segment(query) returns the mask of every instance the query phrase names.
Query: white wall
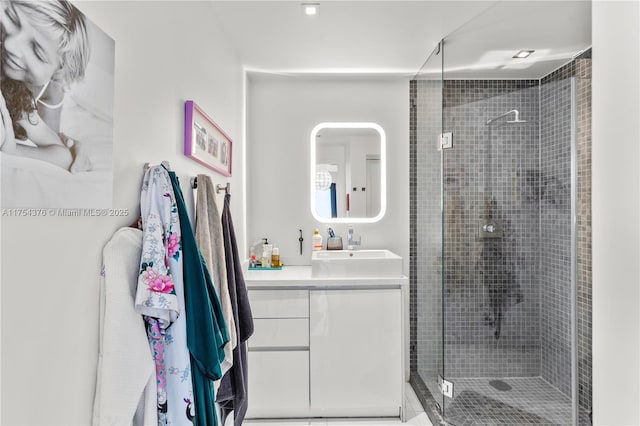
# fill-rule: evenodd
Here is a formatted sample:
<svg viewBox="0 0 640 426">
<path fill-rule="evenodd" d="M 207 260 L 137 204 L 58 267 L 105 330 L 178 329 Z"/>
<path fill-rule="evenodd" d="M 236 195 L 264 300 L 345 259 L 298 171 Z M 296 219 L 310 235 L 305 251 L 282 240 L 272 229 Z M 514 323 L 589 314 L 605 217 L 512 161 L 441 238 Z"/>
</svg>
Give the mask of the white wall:
<svg viewBox="0 0 640 426">
<path fill-rule="evenodd" d="M 408 275 L 409 247 L 409 184 L 408 175 L 409 143 L 409 85 L 406 79 L 373 80 L 352 78 L 342 80 L 329 78 L 323 79 L 266 76 L 253 74 L 249 79 L 247 108 L 247 233 L 250 244 L 265 236 L 279 247 L 284 265 L 310 265 L 311 239 L 314 229 L 318 227 L 326 240 L 326 225 L 316 222 L 310 211 L 309 176 L 310 135 L 314 126 L 321 122 L 342 121 L 359 121 L 376 122 L 384 128 L 387 136 L 388 174 L 387 182 L 388 194 L 386 215 L 380 222 L 372 224 L 354 224 L 355 235 L 362 235 L 362 248 L 387 248 L 402 256 L 405 263 L 404 273 Z M 347 224 L 336 224 L 333 228 L 346 245 Z M 303 229 L 303 256 L 299 255 L 299 229 Z"/>
<path fill-rule="evenodd" d="M 168 160 L 180 179 L 188 205 L 191 201 L 189 178 L 208 171 L 181 154 L 185 99 L 194 99 L 234 140 L 232 191 L 233 216 L 239 238 L 244 239 L 242 231 L 242 156 L 243 72 L 239 61 L 218 29 L 210 2 L 125 2 L 79 1 L 73 3 L 116 41 L 114 140 L 114 207 L 131 209 L 130 217 L 68 217 L 24 218 L 2 217 L 2 425 L 90 425 L 95 382 L 98 342 L 99 280 L 102 247 L 118 227 L 130 225 L 139 213 L 139 195 L 144 163 Z M 211 174 L 214 181 L 221 182 L 222 176 Z"/>
<path fill-rule="evenodd" d="M 599 425 L 640 425 L 640 231 L 639 227 L 640 215 L 640 17 L 640 3 L 636 1 L 615 2 L 611 1 L 593 1 L 593 109 L 592 194 L 593 212 L 593 386 L 594 424 Z"/>
</svg>

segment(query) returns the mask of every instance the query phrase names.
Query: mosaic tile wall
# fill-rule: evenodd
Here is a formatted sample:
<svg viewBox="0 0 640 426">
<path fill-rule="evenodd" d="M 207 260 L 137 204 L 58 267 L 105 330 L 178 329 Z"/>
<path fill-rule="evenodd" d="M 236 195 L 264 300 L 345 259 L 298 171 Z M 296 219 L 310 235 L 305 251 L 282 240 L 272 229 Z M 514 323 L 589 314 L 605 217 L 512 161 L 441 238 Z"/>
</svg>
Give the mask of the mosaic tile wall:
<svg viewBox="0 0 640 426">
<path fill-rule="evenodd" d="M 562 155 L 567 157 L 570 104 L 570 78 L 575 76 L 575 113 L 577 156 L 577 229 L 576 254 L 577 258 L 578 360 L 578 394 L 580 406 L 588 410 L 591 408 L 592 383 L 591 320 L 591 113 L 591 49 L 575 60 L 542 79 L 541 109 L 544 113 L 543 129 L 555 130 L 542 133 L 541 143 L 564 147 Z M 570 332 L 568 320 L 570 309 L 569 293 L 560 296 L 556 273 L 549 272 L 542 282 L 547 291 L 543 293 L 549 303 L 543 303 L 541 318 L 544 323 L 542 339 L 549 344 L 543 346 L 541 375 L 565 393 L 570 390 L 570 349 L 565 342 L 566 336 Z M 565 208 L 560 219 L 560 208 L 543 202 L 541 214 L 549 220 L 542 230 L 542 240 L 549 242 L 554 238 L 549 231 L 557 220 L 568 220 L 568 213 Z M 561 170 L 558 165 L 558 156 L 551 153 L 543 160 L 548 166 L 549 173 L 547 180 L 554 179 L 566 186 L 568 170 Z M 546 257 L 541 268 L 550 271 L 561 263 L 568 267 L 566 256 L 571 254 L 566 251 L 562 258 Z M 551 304 L 559 304 L 560 308 L 553 314 Z"/>
<path fill-rule="evenodd" d="M 542 291 L 540 319 L 542 348 L 541 357 L 541 375 L 565 394 L 571 394 L 571 331 L 573 320 L 571 309 L 572 293 L 571 284 L 571 170 L 570 166 L 572 137 L 571 130 L 573 89 L 572 80 L 566 79 L 542 84 L 541 97 L 542 124 L 541 147 L 541 227 L 540 231 L 541 245 L 541 271 L 540 284 Z"/>
<path fill-rule="evenodd" d="M 570 231 L 566 209 L 569 204 L 567 180 L 569 171 L 566 147 L 570 85 L 565 78 L 576 76 L 578 167 L 578 308 L 579 400 L 582 407 L 591 407 L 591 290 L 590 219 L 590 52 L 541 80 L 477 81 L 445 81 L 445 130 L 454 132 L 454 148 L 445 151 L 446 271 L 445 373 L 447 377 L 477 377 L 542 376 L 566 394 L 570 394 L 570 338 L 570 300 L 567 288 L 570 252 L 564 249 Z M 440 156 L 435 148 L 440 126 L 439 112 L 442 83 L 437 81 L 411 81 L 412 104 L 410 153 L 411 205 L 410 217 L 411 235 L 410 279 L 411 289 L 411 371 L 419 373 L 433 394 L 437 394 L 431 382 L 441 367 L 440 275 L 442 262 L 440 224 Z M 502 238 L 488 239 L 479 237 L 480 219 L 496 219 L 502 230 Z M 486 120 L 513 109 L 519 110 L 523 124 L 502 124 L 513 115 L 487 126 Z"/>
<path fill-rule="evenodd" d="M 592 280 L 591 185 L 591 144 L 591 60 L 589 55 L 589 59 L 578 59 L 576 76 L 577 86 L 577 155 L 578 177 L 577 230 L 577 268 L 578 304 L 578 392 L 580 406 L 586 408 L 590 411 L 592 407 Z"/>
<path fill-rule="evenodd" d="M 417 173 L 416 135 L 417 113 L 416 103 L 417 89 L 417 81 L 413 80 L 409 82 L 410 103 L 409 107 L 410 115 L 409 119 L 410 133 L 409 158 L 409 194 L 410 198 L 409 223 L 410 230 L 409 239 L 409 277 L 416 277 L 417 273 L 416 261 L 417 259 L 417 234 L 416 230 L 417 220 L 417 207 L 415 201 L 417 197 L 417 181 L 416 177 Z M 417 371 L 417 350 L 416 346 L 417 338 L 417 286 L 415 285 L 410 285 L 409 294 L 409 307 L 410 329 L 409 333 L 410 345 L 410 352 L 409 357 L 410 371 Z"/>
</svg>

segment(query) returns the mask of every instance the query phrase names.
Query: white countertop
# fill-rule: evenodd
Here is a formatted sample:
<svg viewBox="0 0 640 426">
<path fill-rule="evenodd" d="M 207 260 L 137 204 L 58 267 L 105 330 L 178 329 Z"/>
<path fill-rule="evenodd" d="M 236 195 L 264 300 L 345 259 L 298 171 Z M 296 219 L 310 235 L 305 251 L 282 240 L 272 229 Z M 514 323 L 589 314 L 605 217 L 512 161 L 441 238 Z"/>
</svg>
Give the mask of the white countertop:
<svg viewBox="0 0 640 426">
<path fill-rule="evenodd" d="M 338 286 L 342 287 L 359 286 L 408 286 L 408 278 L 405 276 L 393 278 L 316 278 L 311 276 L 311 266 L 285 266 L 280 270 L 249 270 L 245 265 L 243 273 L 247 288 L 271 287 L 275 286 L 282 287 L 315 287 L 319 286 L 324 287 Z"/>
</svg>

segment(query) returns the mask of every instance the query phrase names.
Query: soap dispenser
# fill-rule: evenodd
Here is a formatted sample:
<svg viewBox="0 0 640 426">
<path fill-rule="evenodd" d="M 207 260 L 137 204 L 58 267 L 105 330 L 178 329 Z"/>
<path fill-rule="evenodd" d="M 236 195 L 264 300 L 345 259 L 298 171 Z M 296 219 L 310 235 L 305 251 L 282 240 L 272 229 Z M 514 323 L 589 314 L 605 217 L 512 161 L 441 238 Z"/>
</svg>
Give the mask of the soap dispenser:
<svg viewBox="0 0 640 426">
<path fill-rule="evenodd" d="M 273 245 L 269 243 L 267 238 L 263 238 L 263 245 L 262 262 L 261 262 L 263 268 L 267 268 L 271 267 L 271 259 L 273 247 Z"/>
</svg>

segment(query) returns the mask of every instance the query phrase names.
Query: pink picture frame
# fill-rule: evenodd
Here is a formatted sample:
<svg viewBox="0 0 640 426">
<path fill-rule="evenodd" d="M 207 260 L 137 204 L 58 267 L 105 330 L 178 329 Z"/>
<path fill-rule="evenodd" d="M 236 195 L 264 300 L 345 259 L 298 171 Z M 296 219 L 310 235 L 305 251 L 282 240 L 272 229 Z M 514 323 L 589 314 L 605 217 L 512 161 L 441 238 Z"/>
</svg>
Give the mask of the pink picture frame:
<svg viewBox="0 0 640 426">
<path fill-rule="evenodd" d="M 186 100 L 185 105 L 184 153 L 184 155 L 211 169 L 224 176 L 230 177 L 232 174 L 232 140 L 193 100 Z"/>
</svg>

